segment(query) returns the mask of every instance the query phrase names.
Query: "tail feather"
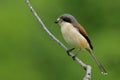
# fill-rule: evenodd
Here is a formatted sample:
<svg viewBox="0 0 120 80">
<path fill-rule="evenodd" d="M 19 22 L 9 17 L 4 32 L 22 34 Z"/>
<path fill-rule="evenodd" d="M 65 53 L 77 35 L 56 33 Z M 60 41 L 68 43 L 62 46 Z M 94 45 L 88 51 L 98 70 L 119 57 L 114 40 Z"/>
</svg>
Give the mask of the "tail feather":
<svg viewBox="0 0 120 80">
<path fill-rule="evenodd" d="M 107 73 L 105 69 L 99 61 L 94 54 L 92 50 L 88 50 L 90 54 L 90 55 L 96 63 L 99 68 L 102 74 L 103 73 L 105 76 Z"/>
</svg>

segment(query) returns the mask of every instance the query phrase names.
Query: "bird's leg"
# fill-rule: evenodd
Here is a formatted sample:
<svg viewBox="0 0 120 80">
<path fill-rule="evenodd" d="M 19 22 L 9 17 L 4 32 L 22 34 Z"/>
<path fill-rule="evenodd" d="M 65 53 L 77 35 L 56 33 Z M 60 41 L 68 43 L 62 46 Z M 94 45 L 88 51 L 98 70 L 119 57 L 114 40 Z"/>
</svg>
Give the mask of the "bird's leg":
<svg viewBox="0 0 120 80">
<path fill-rule="evenodd" d="M 69 56 L 71 55 L 68 53 L 72 51 L 76 48 L 72 48 L 66 51 Z"/>
<path fill-rule="evenodd" d="M 76 54 L 73 56 L 72 57 L 74 61 L 75 59 L 80 52 L 80 50 L 78 50 Z"/>
</svg>

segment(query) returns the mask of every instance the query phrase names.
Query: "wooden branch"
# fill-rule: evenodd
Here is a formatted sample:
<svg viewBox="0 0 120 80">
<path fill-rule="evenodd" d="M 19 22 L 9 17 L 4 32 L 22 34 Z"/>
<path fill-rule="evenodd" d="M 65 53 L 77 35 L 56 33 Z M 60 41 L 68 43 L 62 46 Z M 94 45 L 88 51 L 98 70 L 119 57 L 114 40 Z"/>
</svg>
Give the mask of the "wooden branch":
<svg viewBox="0 0 120 80">
<path fill-rule="evenodd" d="M 44 24 L 41 19 L 36 12 L 32 7 L 29 1 L 30 0 L 25 0 L 29 8 L 35 17 L 38 21 L 42 27 L 55 42 L 57 42 L 67 53 L 68 48 L 54 36 L 47 28 Z M 84 78 L 82 79 L 85 80 L 91 80 L 91 66 L 89 65 L 87 65 L 81 61 L 78 57 L 75 57 L 75 61 L 76 61 L 82 66 L 85 71 L 86 69 L 86 74 Z M 74 55 L 72 52 L 69 52 L 69 54 L 72 58 Z"/>
</svg>

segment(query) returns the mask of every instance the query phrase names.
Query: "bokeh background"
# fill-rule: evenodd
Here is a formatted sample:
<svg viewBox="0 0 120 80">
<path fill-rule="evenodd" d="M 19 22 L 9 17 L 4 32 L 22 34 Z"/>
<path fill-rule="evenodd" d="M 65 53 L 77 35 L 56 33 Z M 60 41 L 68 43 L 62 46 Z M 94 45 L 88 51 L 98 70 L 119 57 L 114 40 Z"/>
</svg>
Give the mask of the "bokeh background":
<svg viewBox="0 0 120 80">
<path fill-rule="evenodd" d="M 30 11 L 26 4 L 24 0 L 0 0 L 0 80 L 82 80 L 85 74 L 85 72 L 77 62 L 73 61 L 59 45 L 49 37 L 47 33 L 43 30 L 41 26 Z M 120 0 L 70 0 L 49 0 L 51 1 L 45 0 L 30 0 L 30 1 L 32 5 L 47 27 L 54 35 L 68 47 L 70 48 L 71 47 L 67 44 L 66 44 L 62 37 L 59 25 L 55 24 L 54 23 L 58 16 L 65 13 L 69 13 L 76 17 L 77 19 L 84 27 L 88 33 L 94 47 L 95 54 L 99 59 L 105 67 L 108 73 L 108 75 L 106 76 L 102 75 L 94 62 L 90 57 L 86 51 L 81 51 L 79 58 L 85 62 L 87 64 L 91 65 L 92 67 L 92 80 L 119 80 L 120 78 L 119 73 L 120 75 L 120 18 Z"/>
</svg>

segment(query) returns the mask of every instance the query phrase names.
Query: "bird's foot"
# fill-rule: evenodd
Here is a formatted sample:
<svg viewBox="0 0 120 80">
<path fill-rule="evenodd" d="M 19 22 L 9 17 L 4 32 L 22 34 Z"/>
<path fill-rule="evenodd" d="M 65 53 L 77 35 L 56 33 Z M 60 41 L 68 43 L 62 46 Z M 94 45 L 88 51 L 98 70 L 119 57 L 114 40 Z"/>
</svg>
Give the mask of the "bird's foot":
<svg viewBox="0 0 120 80">
<path fill-rule="evenodd" d="M 68 55 L 69 56 L 70 56 L 70 52 L 76 48 L 71 48 L 73 49 L 70 49 L 66 51 Z"/>
<path fill-rule="evenodd" d="M 76 56 L 75 54 L 73 57 L 72 55 L 72 59 L 75 60 Z"/>
</svg>

